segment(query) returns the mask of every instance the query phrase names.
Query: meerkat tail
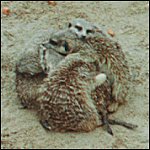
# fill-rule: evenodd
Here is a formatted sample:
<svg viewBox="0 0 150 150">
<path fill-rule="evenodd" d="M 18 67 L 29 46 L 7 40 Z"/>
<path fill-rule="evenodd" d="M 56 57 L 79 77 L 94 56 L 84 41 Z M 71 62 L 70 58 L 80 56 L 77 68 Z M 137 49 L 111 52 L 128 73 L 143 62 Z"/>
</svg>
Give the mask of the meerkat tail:
<svg viewBox="0 0 150 150">
<path fill-rule="evenodd" d="M 108 119 L 109 124 L 116 125 L 124 126 L 125 127 L 129 129 L 134 129 L 138 127 L 137 125 L 129 123 L 122 121 L 110 119 Z"/>
</svg>

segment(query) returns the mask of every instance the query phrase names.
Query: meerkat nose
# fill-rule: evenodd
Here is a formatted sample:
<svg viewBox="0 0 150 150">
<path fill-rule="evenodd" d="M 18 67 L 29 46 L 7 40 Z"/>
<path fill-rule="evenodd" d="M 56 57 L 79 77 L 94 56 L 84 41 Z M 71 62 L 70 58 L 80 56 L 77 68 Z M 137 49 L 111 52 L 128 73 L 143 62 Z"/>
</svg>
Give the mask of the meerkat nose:
<svg viewBox="0 0 150 150">
<path fill-rule="evenodd" d="M 83 34 L 81 38 L 84 39 L 87 37 L 84 35 Z"/>
</svg>

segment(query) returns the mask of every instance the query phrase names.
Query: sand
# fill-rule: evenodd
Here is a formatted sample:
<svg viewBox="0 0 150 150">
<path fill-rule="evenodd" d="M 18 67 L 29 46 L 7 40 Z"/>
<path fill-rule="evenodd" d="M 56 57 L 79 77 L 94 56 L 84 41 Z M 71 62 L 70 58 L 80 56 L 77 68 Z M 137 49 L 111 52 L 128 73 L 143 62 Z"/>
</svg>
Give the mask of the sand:
<svg viewBox="0 0 150 150">
<path fill-rule="evenodd" d="M 22 2 L 8 1 L 6 2 L 1 2 L 1 8 L 8 6 L 11 12 L 9 16 L 1 14 L 1 92 L 1 148 L 12 148 L 16 149 L 33 148 L 79 148 L 83 149 L 102 148 L 137 148 L 145 149 L 149 147 L 149 137 L 148 133 L 149 127 L 149 103 L 148 98 L 149 69 L 148 67 L 149 61 L 148 57 L 149 53 L 149 41 L 148 43 L 149 35 L 149 5 L 147 1 L 141 2 L 81 2 L 57 2 L 57 6 L 51 6 L 46 3 L 48 2 Z M 71 133 L 73 132 L 64 133 L 48 132 L 40 125 L 35 112 L 25 109 L 20 109 L 20 103 L 15 90 L 15 65 L 18 58 L 18 54 L 24 46 L 36 32 L 42 29 L 49 29 L 47 28 L 56 29 L 65 28 L 70 20 L 77 17 L 84 18 L 91 22 L 103 25 L 108 29 L 112 29 L 115 33 L 116 40 L 121 44 L 131 68 L 133 81 L 130 84 L 131 87 L 128 94 L 128 103 L 120 107 L 119 110 L 110 117 L 124 120 L 131 123 L 137 124 L 138 128 L 134 130 L 130 130 L 120 126 L 111 126 L 114 133 L 114 136 L 109 135 L 102 126 L 89 133 Z"/>
</svg>

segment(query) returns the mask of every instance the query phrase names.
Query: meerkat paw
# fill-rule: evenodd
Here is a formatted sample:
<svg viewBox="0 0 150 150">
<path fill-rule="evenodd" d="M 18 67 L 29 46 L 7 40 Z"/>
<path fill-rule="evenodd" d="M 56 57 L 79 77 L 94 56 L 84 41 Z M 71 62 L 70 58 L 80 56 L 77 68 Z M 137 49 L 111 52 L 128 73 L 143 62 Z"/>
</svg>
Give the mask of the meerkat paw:
<svg viewBox="0 0 150 150">
<path fill-rule="evenodd" d="M 20 106 L 17 108 L 22 109 L 27 109 L 29 107 L 27 106 Z"/>
<path fill-rule="evenodd" d="M 111 135 L 113 135 L 113 132 L 109 124 L 108 117 L 106 113 L 102 113 L 102 120 L 105 130 Z"/>
<path fill-rule="evenodd" d="M 110 124 L 113 125 L 119 125 L 125 127 L 129 129 L 133 129 L 132 130 L 138 127 L 137 125 L 125 122 L 125 121 L 116 120 L 112 119 L 108 119 L 107 117 L 105 118 L 103 118 L 103 123 L 106 130 L 109 134 L 113 135 L 112 128 L 111 130 Z"/>
<path fill-rule="evenodd" d="M 48 73 L 50 69 L 50 68 L 47 63 L 47 54 L 48 56 L 47 52 L 47 48 L 45 47 L 44 47 L 41 43 L 39 52 L 40 58 L 40 64 L 42 68 L 42 70 L 46 73 Z"/>
<path fill-rule="evenodd" d="M 111 135 L 113 136 L 113 132 L 109 124 L 108 119 L 107 122 L 104 123 L 104 127 L 107 132 Z M 105 119 L 105 121 L 106 121 L 106 120 Z"/>
<path fill-rule="evenodd" d="M 21 101 L 21 106 L 19 106 L 19 109 L 32 109 L 32 105 L 30 103 L 23 101 Z"/>
<path fill-rule="evenodd" d="M 107 115 L 104 115 L 102 121 L 103 119 L 103 124 L 106 130 L 109 134 L 113 135 L 112 129 L 111 129 L 110 125 L 119 125 L 125 127 L 129 129 L 133 129 L 132 130 L 138 127 L 137 125 L 125 122 L 126 121 L 122 121 L 113 119 L 109 119 Z"/>
<path fill-rule="evenodd" d="M 40 45 L 39 53 L 40 59 L 40 64 L 43 70 L 45 70 L 45 64 L 46 66 L 45 62 L 46 48 L 42 45 Z"/>
<path fill-rule="evenodd" d="M 109 121 L 108 116 L 107 110 L 105 106 L 106 105 L 102 105 L 100 111 L 101 116 L 102 124 L 107 132 L 111 135 L 113 135 L 113 132 L 109 124 L 109 123 L 108 119 Z"/>
<path fill-rule="evenodd" d="M 106 74 L 102 73 L 101 73 L 97 75 L 96 78 L 96 82 L 97 86 L 98 86 L 104 83 L 105 82 L 107 77 L 106 78 Z"/>
</svg>

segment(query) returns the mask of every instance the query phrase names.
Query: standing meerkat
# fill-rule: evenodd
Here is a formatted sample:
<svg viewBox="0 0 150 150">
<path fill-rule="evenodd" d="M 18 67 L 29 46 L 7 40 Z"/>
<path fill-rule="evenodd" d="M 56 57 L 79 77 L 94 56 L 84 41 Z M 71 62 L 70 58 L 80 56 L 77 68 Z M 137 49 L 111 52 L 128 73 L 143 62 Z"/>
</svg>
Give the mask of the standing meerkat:
<svg viewBox="0 0 150 150">
<path fill-rule="evenodd" d="M 102 63 L 99 59 L 99 53 L 97 50 L 93 50 L 89 45 L 84 43 L 78 38 L 73 34 L 69 34 L 69 36 L 63 35 L 62 37 L 54 38 L 56 40 L 50 39 L 47 47 L 52 47 L 56 46 L 56 51 L 59 51 L 59 47 L 62 43 L 66 43 L 71 52 L 76 52 L 69 55 L 58 65 L 56 70 L 46 78 L 45 78 L 43 83 L 39 89 L 39 96 L 37 100 L 40 107 L 39 111 L 41 124 L 48 130 L 61 131 L 71 131 L 69 130 L 78 131 L 90 131 L 103 124 L 107 127 L 107 131 L 112 135 L 112 131 L 109 124 L 119 124 L 125 126 L 129 128 L 135 128 L 136 126 L 122 122 L 112 120 L 108 119 L 107 112 L 107 107 L 110 102 L 111 98 L 111 94 L 110 82 L 106 81 L 106 74 L 101 73 L 101 69 Z M 92 91 L 96 89 L 96 87 L 99 87 L 102 94 L 98 95 L 104 99 L 93 99 Z"/>
</svg>

